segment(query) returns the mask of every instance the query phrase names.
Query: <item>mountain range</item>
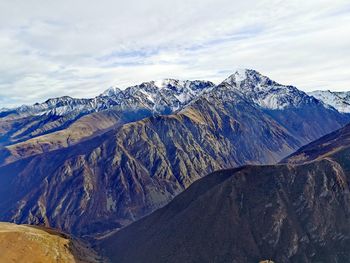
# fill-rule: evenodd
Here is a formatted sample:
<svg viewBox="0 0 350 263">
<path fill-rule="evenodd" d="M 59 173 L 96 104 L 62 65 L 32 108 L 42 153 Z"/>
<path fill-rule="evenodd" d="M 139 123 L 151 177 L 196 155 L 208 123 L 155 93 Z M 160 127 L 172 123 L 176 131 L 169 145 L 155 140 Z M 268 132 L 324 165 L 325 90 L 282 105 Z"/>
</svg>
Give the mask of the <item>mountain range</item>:
<svg viewBox="0 0 350 263">
<path fill-rule="evenodd" d="M 122 90 L 115 88 L 110 88 L 97 97 L 90 99 L 76 99 L 66 96 L 48 100 L 43 103 L 0 111 L 0 143 L 10 154 L 5 163 L 40 153 L 70 146 L 97 133 L 104 132 L 111 128 L 121 124 L 160 114 L 170 114 L 183 107 L 190 101 L 205 91 L 211 89 L 215 84 L 205 81 L 183 81 L 168 79 L 159 82 L 148 82 Z"/>
<path fill-rule="evenodd" d="M 248 164 L 273 164 L 292 153 L 300 147 L 345 125 L 349 121 L 350 116 L 303 92 L 294 87 L 280 84 L 253 70 L 238 70 L 218 85 L 205 81 L 192 81 L 166 80 L 159 82 L 152 81 L 122 90 L 112 88 L 93 99 L 76 99 L 64 97 L 49 100 L 44 103 L 10 110 L 3 110 L 0 114 L 1 147 L 0 152 L 0 220 L 21 223 L 50 226 L 85 238 L 100 238 L 127 225 L 164 206 L 193 183 L 207 174 L 220 169 L 236 167 Z"/>
</svg>

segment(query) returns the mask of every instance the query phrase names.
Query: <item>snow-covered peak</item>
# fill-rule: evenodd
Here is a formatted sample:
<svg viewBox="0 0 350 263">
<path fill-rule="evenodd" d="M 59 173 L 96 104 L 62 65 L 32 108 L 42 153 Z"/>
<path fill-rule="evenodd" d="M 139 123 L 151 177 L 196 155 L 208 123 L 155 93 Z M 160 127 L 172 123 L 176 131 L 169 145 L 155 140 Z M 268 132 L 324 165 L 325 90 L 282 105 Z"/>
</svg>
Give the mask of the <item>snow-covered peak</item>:
<svg viewBox="0 0 350 263">
<path fill-rule="evenodd" d="M 248 69 L 237 69 L 235 72 L 223 81 L 224 83 L 233 84 L 239 83 L 243 81 L 247 78 L 247 73 Z"/>
<path fill-rule="evenodd" d="M 152 81 L 153 84 L 160 89 L 168 89 L 172 90 L 176 92 L 183 92 L 184 90 L 189 91 L 198 91 L 207 89 L 212 87 L 215 86 L 213 82 L 207 81 L 196 80 L 192 81 L 188 80 L 167 79 L 166 79 L 161 79 L 163 80 Z"/>
<path fill-rule="evenodd" d="M 195 81 L 184 80 L 170 79 L 164 79 L 162 80 L 145 82 L 139 85 L 128 88 L 123 91 L 123 93 L 132 94 L 132 96 L 137 96 L 140 98 L 146 99 L 145 103 L 152 104 L 155 111 L 163 112 L 165 108 L 172 112 L 182 108 L 192 100 L 200 95 L 207 90 L 211 89 L 215 86 L 212 82 L 195 80 Z"/>
<path fill-rule="evenodd" d="M 319 103 L 319 101 L 294 87 L 282 85 L 274 81 L 254 70 L 248 69 L 239 69 L 217 86 L 213 82 L 196 80 L 192 81 L 187 80 L 167 79 L 146 82 L 121 90 L 115 87 L 111 87 L 95 98 L 85 99 L 77 99 L 66 96 L 47 100 L 43 103 L 37 103 L 31 106 L 24 106 L 6 111 L 2 111 L 2 117 L 13 114 L 28 115 L 57 115 L 61 116 L 71 114 L 81 115 L 99 111 L 115 107 L 119 110 L 142 109 L 148 110 L 155 114 L 168 114 L 182 109 L 197 98 L 204 94 L 209 97 L 214 94 L 212 92 L 219 91 L 216 95 L 226 100 L 234 97 L 250 101 L 265 109 L 279 110 L 291 107 L 301 107 L 307 104 Z M 338 97 L 350 101 L 350 94 L 337 94 Z M 344 109 L 342 111 L 350 112 L 350 105 L 348 110 Z"/>
<path fill-rule="evenodd" d="M 311 96 L 312 96 L 326 104 L 336 109 L 340 112 L 346 113 L 350 113 L 350 92 L 335 92 L 328 90 L 317 90 L 315 91 L 307 93 Z"/>
<path fill-rule="evenodd" d="M 37 103 L 33 105 L 26 105 L 13 109 L 2 110 L 1 117 L 12 116 L 17 115 L 22 117 L 38 115 L 65 116 L 69 114 L 77 116 L 108 109 L 116 106 L 118 110 L 126 110 L 143 109 L 148 110 L 156 114 L 167 114 L 172 113 L 184 107 L 195 98 L 199 96 L 205 91 L 211 89 L 215 86 L 212 82 L 206 81 L 194 81 L 170 79 L 163 79 L 165 80 L 154 82 L 156 81 L 145 82 L 135 86 L 129 87 L 123 90 L 115 87 L 111 87 L 95 98 L 81 99 L 73 98 L 66 96 L 50 99 L 42 103 Z"/>
<path fill-rule="evenodd" d="M 160 79 L 162 80 L 153 81 L 153 82 L 159 89 L 165 88 L 170 86 L 171 87 L 183 87 L 186 81 L 174 79 Z"/>
<path fill-rule="evenodd" d="M 304 104 L 313 103 L 314 98 L 310 97 L 305 93 L 292 86 L 288 86 L 282 85 L 276 82 L 254 70 L 248 69 L 243 70 L 238 70 L 229 77 L 223 81 L 224 82 L 220 85 L 229 86 L 243 95 L 248 99 L 259 105 L 261 107 L 267 109 L 284 109 L 290 107 L 299 107 Z"/>
<path fill-rule="evenodd" d="M 264 76 L 257 71 L 250 69 L 237 69 L 234 73 L 224 80 L 223 83 L 226 83 L 232 85 L 238 85 L 243 82 L 261 82 L 269 80 L 271 81 L 270 79 Z"/>
<path fill-rule="evenodd" d="M 122 91 L 119 88 L 115 87 L 111 87 L 109 88 L 103 92 L 100 96 L 114 96 Z"/>
<path fill-rule="evenodd" d="M 246 79 L 247 77 L 248 70 L 246 69 L 238 69 L 234 74 L 236 80 L 238 81 L 242 81 Z"/>
</svg>

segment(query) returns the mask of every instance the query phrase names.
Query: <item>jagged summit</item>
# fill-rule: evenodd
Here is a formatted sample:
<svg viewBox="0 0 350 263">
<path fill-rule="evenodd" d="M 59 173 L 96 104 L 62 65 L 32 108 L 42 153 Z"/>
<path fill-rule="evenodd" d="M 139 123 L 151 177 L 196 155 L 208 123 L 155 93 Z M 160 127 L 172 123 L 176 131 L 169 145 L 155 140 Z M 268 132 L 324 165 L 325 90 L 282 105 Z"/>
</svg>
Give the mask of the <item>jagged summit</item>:
<svg viewBox="0 0 350 263">
<path fill-rule="evenodd" d="M 150 108 L 156 112 L 160 113 L 173 112 L 177 110 L 181 109 L 194 99 L 201 95 L 205 91 L 212 89 L 215 85 L 214 83 L 207 81 L 201 81 L 197 80 L 193 81 L 185 80 L 168 79 L 164 79 L 160 81 L 155 81 L 145 82 L 135 86 L 129 87 L 120 93 L 124 96 L 132 96 L 139 99 L 143 100 L 145 105 L 149 105 Z"/>
<path fill-rule="evenodd" d="M 271 84 L 277 85 L 281 85 L 276 82 L 272 80 L 268 77 L 255 70 L 251 69 L 237 69 L 237 70 L 222 82 L 225 83 L 232 85 L 238 85 L 238 84 L 247 82 L 254 83 L 259 83 L 267 85 L 273 85 Z"/>
<path fill-rule="evenodd" d="M 111 110 L 118 114 L 125 113 L 125 118 L 129 120 L 155 115 L 164 114 L 170 114 L 182 109 L 189 103 L 206 91 L 210 90 L 215 86 L 213 82 L 194 80 L 196 81 L 167 79 L 159 83 L 154 81 L 146 82 L 122 90 L 116 87 L 112 87 L 108 89 L 101 94 L 93 98 L 81 99 L 64 96 L 47 100 L 41 103 L 37 103 L 33 105 L 26 105 L 12 109 L 4 109 L 0 111 L 0 129 L 3 133 L 0 136 L 0 145 L 11 142 L 11 143 L 38 136 L 63 129 L 67 127 L 77 120 L 88 114 Z M 113 126 L 114 120 L 109 125 Z M 21 125 L 15 124 L 20 121 Z"/>
<path fill-rule="evenodd" d="M 111 87 L 109 88 L 102 93 L 101 94 L 100 96 L 114 96 L 121 92 L 122 90 L 116 87 Z"/>
<path fill-rule="evenodd" d="M 165 79 L 161 81 L 155 81 L 145 82 L 138 85 L 132 86 L 122 90 L 116 87 L 111 87 L 95 98 L 82 99 L 65 96 L 49 99 L 42 103 L 36 103 L 33 105 L 25 105 L 12 109 L 2 109 L 0 112 L 5 116 L 10 114 L 31 115 L 58 115 L 60 116 L 70 114 L 75 111 L 82 113 L 98 112 L 112 107 L 119 106 L 123 109 L 127 108 L 144 107 L 157 113 L 170 113 L 175 110 L 179 109 L 206 90 L 215 86 L 213 82 L 194 80 L 196 81 L 169 79 Z"/>
<path fill-rule="evenodd" d="M 155 80 L 157 81 L 150 81 L 156 86 L 159 88 L 174 87 L 180 87 L 185 85 L 186 81 L 182 80 L 169 78 L 164 78 L 166 79 Z"/>
<path fill-rule="evenodd" d="M 309 96 L 304 92 L 299 90 L 293 86 L 280 84 L 263 75 L 257 71 L 250 69 L 240 69 L 223 81 L 221 85 L 228 86 L 237 91 L 263 108 L 275 110 L 293 107 L 300 107 L 307 104 L 313 104 L 318 102 L 313 97 Z"/>
<path fill-rule="evenodd" d="M 251 69 L 238 69 L 236 70 L 235 70 L 233 74 L 232 74 L 227 78 L 223 81 L 223 83 L 227 83 L 231 85 L 233 84 L 236 85 L 248 79 L 250 79 L 255 76 L 262 76 L 259 72 Z"/>
</svg>

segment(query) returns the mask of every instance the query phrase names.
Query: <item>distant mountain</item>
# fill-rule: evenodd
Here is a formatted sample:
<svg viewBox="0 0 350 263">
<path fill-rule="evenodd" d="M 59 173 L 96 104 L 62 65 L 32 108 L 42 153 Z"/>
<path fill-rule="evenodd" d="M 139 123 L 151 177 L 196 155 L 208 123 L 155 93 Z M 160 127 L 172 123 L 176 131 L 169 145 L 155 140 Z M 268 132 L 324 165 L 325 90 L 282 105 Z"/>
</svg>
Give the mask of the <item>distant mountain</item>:
<svg viewBox="0 0 350 263">
<path fill-rule="evenodd" d="M 281 110 L 289 108 L 296 108 L 311 104 L 317 104 L 317 101 L 312 97 L 292 86 L 288 86 L 282 85 L 274 81 L 254 70 L 245 69 L 237 71 L 226 79 L 225 79 L 223 83 L 228 84 L 258 105 L 262 108 L 273 110 Z"/>
<path fill-rule="evenodd" d="M 204 92 L 213 88 L 214 84 L 207 81 L 183 81 L 171 79 L 155 82 L 148 82 L 122 90 L 115 88 L 108 89 L 100 95 L 91 99 L 75 99 L 67 96 L 48 100 L 43 103 L 30 106 L 24 106 L 14 109 L 0 112 L 0 146 L 4 144 L 3 152 L 0 156 L 0 163 L 7 163 L 36 154 L 66 147 L 86 139 L 95 134 L 106 131 L 120 124 L 138 120 L 155 115 L 164 114 L 170 114 L 185 107 L 190 101 L 199 96 Z"/>
<path fill-rule="evenodd" d="M 199 178 L 218 169 L 234 167 L 246 164 L 271 164 L 290 154 L 304 144 L 344 125 L 349 119 L 348 115 L 342 114 L 332 108 L 325 107 L 323 103 L 292 87 L 280 85 L 255 71 L 246 70 L 235 73 L 221 84 L 214 87 L 210 82 L 184 82 L 169 80 L 163 82 L 163 93 L 170 94 L 166 100 L 153 92 L 159 92 L 159 84 L 152 82 L 129 88 L 128 95 L 117 90 L 108 90 L 103 96 L 120 96 L 120 104 L 128 107 L 116 107 L 86 115 L 71 124 L 68 128 L 8 146 L 0 153 L 2 164 L 0 168 L 0 219 L 11 222 L 49 225 L 81 236 L 107 233 L 112 230 L 120 228 L 163 206 Z M 259 103 L 274 92 L 277 107 Z M 137 105 L 134 112 L 129 110 L 135 101 L 148 107 L 149 111 L 142 111 Z M 159 109 L 174 113 L 167 115 L 153 115 L 152 107 Z M 157 103 L 152 104 L 150 97 Z"/>
<path fill-rule="evenodd" d="M 338 92 L 326 90 L 319 90 L 317 91 L 310 92 L 307 94 L 314 97 L 328 105 L 331 106 L 336 109 L 340 112 L 346 113 L 350 113 L 350 92 Z"/>
<path fill-rule="evenodd" d="M 214 84 L 208 81 L 184 81 L 172 79 L 165 79 L 160 81 L 155 81 L 145 82 L 139 85 L 130 87 L 123 90 L 116 88 L 109 88 L 97 97 L 89 99 L 77 99 L 66 96 L 50 99 L 42 103 L 37 103 L 31 106 L 25 105 L 12 109 L 1 109 L 0 114 L 0 118 L 8 117 L 12 119 L 29 116 L 38 116 L 42 115 L 57 116 L 65 116 L 74 112 L 79 112 L 82 114 L 90 112 L 96 112 L 118 106 L 122 109 L 128 109 L 144 107 L 148 109 L 152 109 L 159 114 L 169 111 L 173 112 L 185 105 L 191 100 L 199 95 L 204 91 L 212 88 Z"/>
<path fill-rule="evenodd" d="M 101 262 L 101 258 L 90 248 L 80 240 L 75 239 L 65 234 L 49 228 L 24 225 L 19 225 L 1 222 L 0 223 L 0 262 L 22 262 L 73 263 L 77 262 L 92 263 Z"/>
<path fill-rule="evenodd" d="M 349 262 L 350 254 L 350 200 L 349 196 L 350 166 L 350 124 L 344 128 L 328 135 L 304 147 L 285 160 L 288 164 L 257 166 L 244 166 L 240 168 L 218 171 L 203 178 L 194 183 L 165 207 L 119 231 L 105 238 L 100 245 L 112 262 L 118 263 L 139 262 L 258 262 L 271 259 L 275 262 Z"/>
</svg>

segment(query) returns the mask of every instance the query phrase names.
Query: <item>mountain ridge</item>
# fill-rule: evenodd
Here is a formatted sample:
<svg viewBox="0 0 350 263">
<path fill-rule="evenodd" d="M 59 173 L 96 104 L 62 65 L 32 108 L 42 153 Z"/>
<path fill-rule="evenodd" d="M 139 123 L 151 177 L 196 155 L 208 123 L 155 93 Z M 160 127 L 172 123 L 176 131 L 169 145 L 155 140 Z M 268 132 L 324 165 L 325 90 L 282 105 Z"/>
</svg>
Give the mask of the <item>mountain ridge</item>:
<svg viewBox="0 0 350 263">
<path fill-rule="evenodd" d="M 345 92 L 341 92 L 326 90 L 315 90 L 317 91 L 309 92 L 308 94 L 322 101 L 327 105 L 336 109 L 340 112 L 346 113 L 350 113 L 350 92 L 344 91 Z"/>
<path fill-rule="evenodd" d="M 31 106 L 24 105 L 20 107 L 3 111 L 0 112 L 0 130 L 3 134 L 0 137 L 0 145 L 11 144 L 42 135 L 64 129 L 83 116 L 93 113 L 101 112 L 109 109 L 116 108 L 120 111 L 137 111 L 142 110 L 149 111 L 148 116 L 155 114 L 169 114 L 180 108 L 185 106 L 189 99 L 199 95 L 200 91 L 213 86 L 214 84 L 208 81 L 192 81 L 164 80 L 163 86 L 157 87 L 154 81 L 142 83 L 139 85 L 129 87 L 124 90 L 114 90 L 114 92 L 107 90 L 94 98 L 88 99 L 78 99 L 67 96 L 49 99 L 42 103 L 37 103 Z M 151 96 L 147 91 L 153 90 L 154 94 Z M 193 90 L 199 90 L 197 93 Z"/>
</svg>

